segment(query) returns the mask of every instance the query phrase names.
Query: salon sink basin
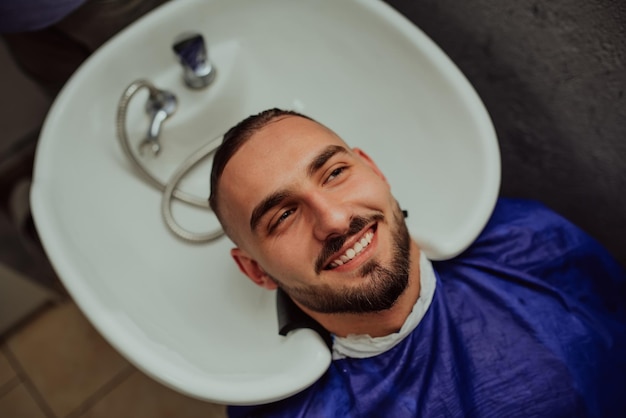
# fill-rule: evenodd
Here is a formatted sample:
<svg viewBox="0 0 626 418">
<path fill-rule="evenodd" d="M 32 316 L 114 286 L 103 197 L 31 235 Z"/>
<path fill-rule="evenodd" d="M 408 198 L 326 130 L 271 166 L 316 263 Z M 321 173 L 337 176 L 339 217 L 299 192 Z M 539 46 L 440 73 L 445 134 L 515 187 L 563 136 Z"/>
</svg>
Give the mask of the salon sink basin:
<svg viewBox="0 0 626 418">
<path fill-rule="evenodd" d="M 451 258 L 467 247 L 482 229 L 494 206 L 500 179 L 499 153 L 492 124 L 478 96 L 456 67 L 421 31 L 387 5 L 377 0 L 263 0 L 177 0 L 160 7 L 109 41 L 78 70 L 59 95 L 46 120 L 38 146 L 32 192 L 33 217 L 45 249 L 64 285 L 98 331 L 136 366 L 163 383 L 192 397 L 230 404 L 262 403 L 284 398 L 308 386 L 324 373 L 332 358 L 322 339 L 309 329 L 292 331 L 287 337 L 278 336 L 274 294 L 254 286 L 229 259 L 230 241 L 225 237 L 205 245 L 188 244 L 169 233 L 160 216 L 161 193 L 147 185 L 124 156 L 116 139 L 115 120 L 118 101 L 127 85 L 140 77 L 177 94 L 180 107 L 163 127 L 161 156 L 147 163 L 164 181 L 191 152 L 247 116 L 273 106 L 302 111 L 332 128 L 350 144 L 365 149 L 385 173 L 402 207 L 409 212 L 408 222 L 411 233 L 432 259 Z M 174 39 L 181 33 L 192 30 L 203 34 L 218 75 L 212 85 L 203 91 L 189 91 L 181 81 L 182 70 L 170 51 Z M 177 214 L 184 225 L 202 232 L 218 225 L 210 212 L 176 206 Z M 127 125 L 129 136 L 139 140 L 148 123 L 141 111 L 145 98 L 138 96 L 129 109 Z M 207 197 L 210 160 L 189 176 L 182 187 Z"/>
</svg>

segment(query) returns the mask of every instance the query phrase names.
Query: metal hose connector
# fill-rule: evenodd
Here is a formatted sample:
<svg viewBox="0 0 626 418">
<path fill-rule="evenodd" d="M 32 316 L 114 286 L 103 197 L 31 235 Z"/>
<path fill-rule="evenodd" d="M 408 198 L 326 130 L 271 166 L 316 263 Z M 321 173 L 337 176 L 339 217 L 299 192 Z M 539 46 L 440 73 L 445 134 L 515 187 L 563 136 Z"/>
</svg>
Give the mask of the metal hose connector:
<svg viewBox="0 0 626 418">
<path fill-rule="evenodd" d="M 221 228 L 205 233 L 195 233 L 182 228 L 175 220 L 171 212 L 171 202 L 174 198 L 197 207 L 209 209 L 208 198 L 202 198 L 185 192 L 177 188 L 178 183 L 194 166 L 214 152 L 219 144 L 219 137 L 213 140 L 191 155 L 176 171 L 168 183 L 164 184 L 148 170 L 132 150 L 130 144 L 126 130 L 126 117 L 128 105 L 136 93 L 143 88 L 148 89 L 150 96 L 154 97 L 162 92 L 147 80 L 137 80 L 130 84 L 123 93 L 118 105 L 116 123 L 117 138 L 124 153 L 147 182 L 163 193 L 161 208 L 164 221 L 169 229 L 179 237 L 187 241 L 196 243 L 209 242 L 225 234 Z"/>
</svg>

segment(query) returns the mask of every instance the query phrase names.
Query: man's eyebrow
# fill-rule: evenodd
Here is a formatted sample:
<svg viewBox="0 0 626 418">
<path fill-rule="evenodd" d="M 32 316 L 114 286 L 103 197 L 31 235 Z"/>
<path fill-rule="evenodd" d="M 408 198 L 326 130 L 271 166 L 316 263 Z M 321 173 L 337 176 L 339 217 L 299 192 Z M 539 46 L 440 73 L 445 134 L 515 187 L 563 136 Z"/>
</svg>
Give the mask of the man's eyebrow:
<svg viewBox="0 0 626 418">
<path fill-rule="evenodd" d="M 307 169 L 308 176 L 311 176 L 316 173 L 319 169 L 325 165 L 327 161 L 335 155 L 339 153 L 348 153 L 348 151 L 345 147 L 337 145 L 330 145 L 324 149 L 321 153 L 317 155 L 309 165 Z"/>
<path fill-rule="evenodd" d="M 268 196 L 254 208 L 250 220 L 250 227 L 252 231 L 255 231 L 262 217 L 273 208 L 280 205 L 285 200 L 293 195 L 288 191 L 278 191 Z M 319 169 L 325 165 L 328 160 L 338 153 L 348 153 L 348 150 L 344 147 L 337 145 L 330 145 L 320 152 L 311 162 L 307 167 L 307 174 L 312 177 Z"/>
</svg>

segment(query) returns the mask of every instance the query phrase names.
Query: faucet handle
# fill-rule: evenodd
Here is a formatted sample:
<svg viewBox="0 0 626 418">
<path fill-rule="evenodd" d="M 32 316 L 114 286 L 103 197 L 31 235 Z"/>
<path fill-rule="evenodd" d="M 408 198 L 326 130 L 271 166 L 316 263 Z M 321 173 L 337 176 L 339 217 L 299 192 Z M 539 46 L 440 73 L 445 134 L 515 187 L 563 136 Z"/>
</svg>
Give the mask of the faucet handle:
<svg viewBox="0 0 626 418">
<path fill-rule="evenodd" d="M 187 86 L 193 89 L 201 89 L 209 85 L 214 79 L 216 74 L 216 70 L 210 63 L 204 39 L 200 33 L 185 33 L 178 36 L 174 41 L 173 50 L 184 69 L 183 78 Z"/>
</svg>

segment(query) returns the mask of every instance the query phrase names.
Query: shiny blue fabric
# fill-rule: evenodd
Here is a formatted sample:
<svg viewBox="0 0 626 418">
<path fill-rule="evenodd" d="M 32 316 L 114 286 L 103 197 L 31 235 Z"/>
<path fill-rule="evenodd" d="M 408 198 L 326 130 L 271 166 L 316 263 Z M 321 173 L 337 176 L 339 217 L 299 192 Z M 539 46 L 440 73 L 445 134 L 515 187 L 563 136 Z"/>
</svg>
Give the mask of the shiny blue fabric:
<svg viewBox="0 0 626 418">
<path fill-rule="evenodd" d="M 25 32 L 43 29 L 56 23 L 71 13 L 87 0 L 0 0 L 0 33 Z"/>
<path fill-rule="evenodd" d="M 437 286 L 431 306 L 420 324 L 401 344 L 378 356 L 367 359 L 345 359 L 333 361 L 327 372 L 308 389 L 286 400 L 256 407 L 229 407 L 229 415 L 236 417 L 450 417 L 626 417 L 626 273 L 601 246 L 567 221 L 536 202 L 501 198 L 485 230 L 469 249 L 455 259 L 433 263 L 437 278 Z"/>
</svg>

